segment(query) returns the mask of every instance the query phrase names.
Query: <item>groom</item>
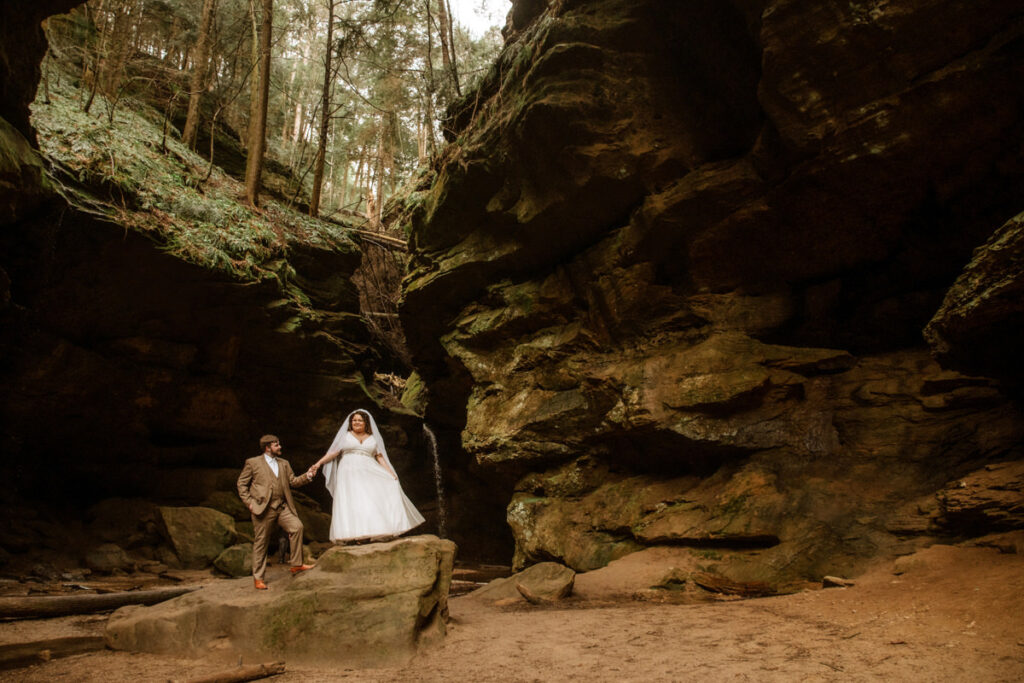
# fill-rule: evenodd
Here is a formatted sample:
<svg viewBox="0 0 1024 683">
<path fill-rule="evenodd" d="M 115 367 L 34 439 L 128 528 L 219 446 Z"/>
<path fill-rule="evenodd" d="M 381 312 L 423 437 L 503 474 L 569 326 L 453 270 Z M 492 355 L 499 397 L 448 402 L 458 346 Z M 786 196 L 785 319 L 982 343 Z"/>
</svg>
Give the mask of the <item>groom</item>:
<svg viewBox="0 0 1024 683">
<path fill-rule="evenodd" d="M 266 590 L 265 575 L 269 539 L 275 520 L 287 534 L 291 550 L 290 561 L 292 574 L 313 568 L 303 563 L 303 526 L 298 517 L 291 493 L 291 487 L 303 486 L 314 478 L 310 470 L 300 476 L 295 476 L 288 462 L 279 457 L 283 449 L 278 438 L 269 434 L 262 437 L 259 441 L 263 454 L 247 460 L 237 482 L 238 493 L 250 511 L 254 527 L 253 560 L 254 585 L 257 590 Z"/>
</svg>

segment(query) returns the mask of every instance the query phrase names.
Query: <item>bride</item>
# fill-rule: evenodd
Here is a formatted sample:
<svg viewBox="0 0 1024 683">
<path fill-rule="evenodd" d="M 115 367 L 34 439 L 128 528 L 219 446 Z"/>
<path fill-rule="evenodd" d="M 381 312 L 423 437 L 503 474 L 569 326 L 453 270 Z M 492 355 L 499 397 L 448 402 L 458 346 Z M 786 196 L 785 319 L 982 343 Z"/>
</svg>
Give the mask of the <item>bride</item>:
<svg viewBox="0 0 1024 683">
<path fill-rule="evenodd" d="M 363 410 L 356 410 L 348 415 L 327 452 L 312 468 L 313 474 L 323 465 L 327 488 L 333 497 L 332 516 L 329 538 L 335 542 L 368 539 L 378 537 L 396 536 L 424 522 L 424 518 L 404 493 L 388 457 L 384 443 L 372 415 Z"/>
</svg>

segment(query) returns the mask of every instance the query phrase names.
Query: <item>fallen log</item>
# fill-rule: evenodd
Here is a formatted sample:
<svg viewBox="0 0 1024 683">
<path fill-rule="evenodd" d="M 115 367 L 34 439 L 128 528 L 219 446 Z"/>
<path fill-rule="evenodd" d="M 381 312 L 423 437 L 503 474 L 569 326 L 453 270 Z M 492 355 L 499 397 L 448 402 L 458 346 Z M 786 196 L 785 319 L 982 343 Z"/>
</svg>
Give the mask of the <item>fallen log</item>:
<svg viewBox="0 0 1024 683">
<path fill-rule="evenodd" d="M 103 636 L 76 636 L 12 644 L 0 645 L 0 669 L 9 669 L 25 667 L 62 657 L 105 649 L 105 642 Z"/>
<path fill-rule="evenodd" d="M 174 587 L 170 588 L 113 593 L 35 597 L 16 597 L 0 598 L 0 619 L 18 619 L 55 617 L 113 610 L 123 606 L 135 604 L 152 605 L 196 590 L 200 587 Z"/>
<path fill-rule="evenodd" d="M 734 595 L 746 597 L 760 597 L 778 594 L 777 589 L 769 584 L 761 582 L 743 582 L 733 581 L 721 576 L 704 572 L 698 572 L 691 575 L 692 582 L 707 591 L 727 595 Z"/>
<path fill-rule="evenodd" d="M 190 679 L 185 683 L 241 683 L 265 678 L 285 673 L 285 661 L 241 667 L 198 678 Z"/>
</svg>

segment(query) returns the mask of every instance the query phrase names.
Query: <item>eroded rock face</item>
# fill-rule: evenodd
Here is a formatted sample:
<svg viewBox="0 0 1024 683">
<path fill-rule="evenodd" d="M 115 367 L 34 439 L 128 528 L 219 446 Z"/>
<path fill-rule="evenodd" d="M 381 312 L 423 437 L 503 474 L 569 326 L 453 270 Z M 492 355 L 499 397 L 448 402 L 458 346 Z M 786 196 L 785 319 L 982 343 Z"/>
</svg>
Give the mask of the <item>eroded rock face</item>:
<svg viewBox="0 0 1024 683">
<path fill-rule="evenodd" d="M 197 505 L 213 494 L 237 498 L 234 484 L 245 458 L 258 454 L 258 437 L 270 431 L 283 439 L 285 455 L 299 473 L 326 451 L 345 414 L 358 406 L 375 411 L 394 461 L 416 502 L 433 499 L 433 486 L 417 417 L 377 409 L 364 374 L 378 358 L 358 312 L 358 298 L 349 278 L 361 259 L 356 245 L 334 249 L 295 244 L 293 268 L 313 308 L 299 306 L 272 281 L 241 282 L 219 272 L 182 261 L 139 234 L 66 209 L 20 225 L 0 237 L 0 264 L 11 277 L 11 305 L 0 312 L 0 352 L 3 356 L 0 443 L 19 465 L 18 489 L 26 494 L 92 503 L 106 496 L 145 497 L 164 503 Z M 328 496 L 321 480 L 301 489 L 324 503 Z M 322 514 L 306 519 L 314 539 L 325 534 Z"/>
<path fill-rule="evenodd" d="M 419 370 L 429 388 L 428 420 L 459 436 L 468 459 L 506 482 L 518 566 L 550 558 L 587 571 L 648 546 L 694 546 L 740 580 L 774 581 L 853 572 L 874 554 L 904 551 L 938 529 L 928 521 L 939 488 L 987 461 L 1019 459 L 1024 416 L 996 381 L 945 370 L 930 358 L 920 335 L 975 247 L 1019 208 L 1024 163 L 1004 142 L 1024 134 L 1022 19 L 1009 4 L 919 1 L 868 7 L 850 3 L 632 1 L 553 2 L 527 25 L 515 24 L 498 63 L 478 89 L 450 111 L 450 145 L 439 160 L 431 187 L 422 186 L 412 218 L 413 260 L 401 313 Z M 533 17 L 537 3 L 518 3 L 523 17 Z"/>
<path fill-rule="evenodd" d="M 212 495 L 234 495 L 234 480 L 245 458 L 256 454 L 259 435 L 274 431 L 284 440 L 288 457 L 300 472 L 324 452 L 345 414 L 358 406 L 376 411 L 393 459 L 417 503 L 433 498 L 433 487 L 425 459 L 419 420 L 408 412 L 378 409 L 377 393 L 366 383 L 380 359 L 361 316 L 353 276 L 361 261 L 361 249 L 350 240 L 310 240 L 291 234 L 268 269 L 276 275 L 242 282 L 215 267 L 191 264 L 159 237 L 135 231 L 97 217 L 94 200 L 103 205 L 105 186 L 76 185 L 78 204 L 71 206 L 53 192 L 37 150 L 28 111 L 40 80 L 40 65 L 47 48 L 41 21 L 80 4 L 80 0 L 43 0 L 31 3 L 0 3 L 0 385 L 0 447 L 18 467 L 0 493 L 9 493 L 87 506 L 107 496 L 143 496 L 162 503 L 199 504 Z M 314 537 L 325 535 L 323 514 L 304 518 Z M 321 483 L 305 489 L 325 503 L 328 496 Z M 135 199 L 120 193 L 118 202 L 132 206 Z"/>
<path fill-rule="evenodd" d="M 925 335 L 940 361 L 963 371 L 1003 377 L 1019 384 L 1024 382 L 1024 290 L 1024 214 L 1018 214 L 1006 223 L 975 251 L 973 258 L 947 294 L 942 306 L 925 329 Z"/>
<path fill-rule="evenodd" d="M 412 655 L 417 647 L 435 642 L 445 634 L 448 595 L 455 551 L 454 543 L 431 536 L 416 536 L 382 544 L 332 548 L 321 556 L 315 568 L 298 576 L 271 583 L 268 591 L 253 591 L 251 578 L 217 582 L 186 596 L 149 607 L 119 609 L 110 619 L 105 634 L 109 648 L 138 652 L 171 653 L 187 656 L 287 657 L 289 662 L 312 662 L 357 665 L 377 665 L 400 662 Z"/>
<path fill-rule="evenodd" d="M 31 3 L 20 3 L 6 2 L 0 5 L 0 117 L 8 122 L 27 139 L 34 141 L 34 132 L 30 124 L 28 104 L 33 100 L 40 77 L 40 64 L 47 49 L 47 42 L 40 22 L 50 16 L 66 12 L 80 4 L 82 0 L 39 0 Z"/>
</svg>

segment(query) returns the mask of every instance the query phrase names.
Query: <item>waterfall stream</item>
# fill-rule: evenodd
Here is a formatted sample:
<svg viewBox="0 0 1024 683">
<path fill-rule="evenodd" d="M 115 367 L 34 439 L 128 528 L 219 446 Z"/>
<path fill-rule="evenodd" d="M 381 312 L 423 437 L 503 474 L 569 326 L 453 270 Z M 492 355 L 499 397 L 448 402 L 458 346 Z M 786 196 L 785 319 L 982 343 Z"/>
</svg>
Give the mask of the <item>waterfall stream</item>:
<svg viewBox="0 0 1024 683">
<path fill-rule="evenodd" d="M 438 452 L 436 436 L 426 423 L 423 423 L 423 431 L 429 444 L 433 460 L 435 486 L 437 498 L 438 528 L 438 535 L 442 538 L 447 538 L 447 520 L 442 471 Z"/>
</svg>

